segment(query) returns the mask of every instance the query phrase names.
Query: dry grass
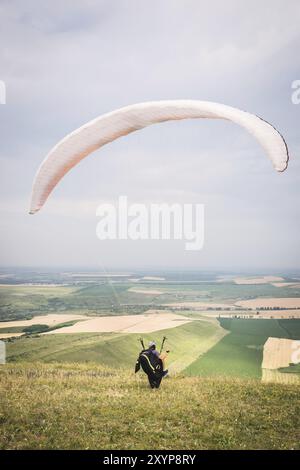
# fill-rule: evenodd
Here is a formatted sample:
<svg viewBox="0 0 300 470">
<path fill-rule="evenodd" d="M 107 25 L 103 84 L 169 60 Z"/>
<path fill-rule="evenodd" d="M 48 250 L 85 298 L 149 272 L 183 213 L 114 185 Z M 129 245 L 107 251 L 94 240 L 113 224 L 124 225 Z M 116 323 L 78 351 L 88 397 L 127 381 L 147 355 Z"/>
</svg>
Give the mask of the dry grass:
<svg viewBox="0 0 300 470">
<path fill-rule="evenodd" d="M 2 366 L 0 370 L 1 400 L 0 416 L 1 432 L 0 443 L 2 449 L 232 449 L 286 449 L 299 448 L 299 388 L 293 385 L 263 384 L 257 381 L 245 381 L 229 379 L 206 379 L 179 376 L 166 379 L 159 390 L 152 391 L 147 387 L 145 376 L 141 374 L 136 377 L 131 373 L 105 368 L 98 365 L 48 364 L 29 363 Z"/>
<path fill-rule="evenodd" d="M 264 345 L 263 356 L 262 369 L 278 369 L 284 367 L 288 367 L 290 363 L 293 363 L 293 353 L 295 353 L 295 349 L 296 343 L 300 343 L 300 341 L 290 340 L 292 339 L 269 337 Z M 300 362 L 300 359 L 298 360 L 298 354 L 296 354 L 294 359 L 297 359 L 296 363 Z"/>
</svg>

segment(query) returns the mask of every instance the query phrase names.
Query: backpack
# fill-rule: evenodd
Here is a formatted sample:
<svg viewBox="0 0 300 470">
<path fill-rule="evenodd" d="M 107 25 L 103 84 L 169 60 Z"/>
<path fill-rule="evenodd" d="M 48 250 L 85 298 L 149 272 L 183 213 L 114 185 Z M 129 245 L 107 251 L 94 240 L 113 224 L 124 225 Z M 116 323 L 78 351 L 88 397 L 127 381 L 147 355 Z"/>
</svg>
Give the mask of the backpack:
<svg viewBox="0 0 300 470">
<path fill-rule="evenodd" d="M 147 375 L 149 375 L 156 376 L 157 377 L 162 375 L 163 369 L 163 364 L 161 359 L 155 355 L 151 349 L 146 349 L 148 350 L 142 350 L 137 359 L 135 367 L 135 373 L 139 371 L 141 366 L 143 370 Z"/>
</svg>

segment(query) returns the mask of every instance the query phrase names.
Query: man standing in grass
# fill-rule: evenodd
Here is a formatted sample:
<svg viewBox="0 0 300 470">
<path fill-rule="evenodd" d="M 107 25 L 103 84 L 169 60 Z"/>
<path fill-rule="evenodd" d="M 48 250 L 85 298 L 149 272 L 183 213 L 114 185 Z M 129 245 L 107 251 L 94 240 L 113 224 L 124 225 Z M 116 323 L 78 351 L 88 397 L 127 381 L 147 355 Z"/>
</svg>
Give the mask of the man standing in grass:
<svg viewBox="0 0 300 470">
<path fill-rule="evenodd" d="M 136 364 L 135 373 L 139 370 L 141 365 L 144 372 L 147 374 L 149 383 L 151 388 L 159 388 L 162 378 L 168 374 L 168 370 L 165 370 L 164 363 L 169 352 L 168 350 L 164 353 L 159 353 L 156 349 L 156 344 L 153 340 L 149 344 L 148 349 L 144 349 L 140 354 Z"/>
</svg>

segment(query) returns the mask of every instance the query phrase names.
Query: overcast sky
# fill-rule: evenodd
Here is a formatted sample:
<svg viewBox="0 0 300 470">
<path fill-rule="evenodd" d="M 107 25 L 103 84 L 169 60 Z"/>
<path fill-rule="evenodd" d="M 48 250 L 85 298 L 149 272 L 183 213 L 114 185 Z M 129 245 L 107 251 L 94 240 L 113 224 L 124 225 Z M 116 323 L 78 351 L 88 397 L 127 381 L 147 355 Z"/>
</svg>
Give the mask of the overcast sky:
<svg viewBox="0 0 300 470">
<path fill-rule="evenodd" d="M 1 240 L 0 265 L 37 266 L 104 266 L 108 269 L 135 267 L 227 268 L 283 270 L 300 267 L 299 219 L 300 211 L 300 105 L 291 103 L 292 82 L 300 77 L 300 2 L 296 0 L 254 0 L 249 1 L 231 0 L 150 0 L 78 1 L 74 0 L 28 1 L 1 0 L 0 7 L 0 79 L 6 83 L 7 103 L 0 105 L 0 234 Z M 242 129 L 230 123 L 197 120 L 167 123 L 151 127 L 114 142 L 91 155 L 68 174 L 52 194 L 42 211 L 33 216 L 27 215 L 32 181 L 39 165 L 52 146 L 70 131 L 101 114 L 131 103 L 160 99 L 195 99 L 217 101 L 258 114 L 275 125 L 285 137 L 290 150 L 290 165 L 285 173 L 277 174 L 256 141 Z M 99 241 L 96 236 L 96 208 L 103 201 L 116 201 L 119 195 L 127 195 L 130 202 L 191 202 L 205 204 L 205 242 L 202 251 L 186 252 L 184 241 Z"/>
</svg>

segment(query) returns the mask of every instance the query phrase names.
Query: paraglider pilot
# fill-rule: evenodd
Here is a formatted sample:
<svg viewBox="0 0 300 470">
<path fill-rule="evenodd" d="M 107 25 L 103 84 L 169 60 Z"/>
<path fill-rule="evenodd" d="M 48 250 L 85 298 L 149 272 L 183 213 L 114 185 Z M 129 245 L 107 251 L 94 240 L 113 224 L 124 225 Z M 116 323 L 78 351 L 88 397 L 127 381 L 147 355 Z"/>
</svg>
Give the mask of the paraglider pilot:
<svg viewBox="0 0 300 470">
<path fill-rule="evenodd" d="M 144 346 L 143 340 L 140 340 L 143 348 L 137 360 L 135 368 L 135 373 L 139 371 L 140 367 L 142 367 L 142 369 L 146 374 L 148 378 L 149 384 L 151 388 L 159 388 L 162 378 L 168 374 L 168 369 L 165 370 L 164 363 L 169 352 L 162 353 L 163 344 L 166 338 L 164 338 L 160 353 L 156 348 L 156 343 L 153 341 L 150 342 L 146 350 Z"/>
</svg>

